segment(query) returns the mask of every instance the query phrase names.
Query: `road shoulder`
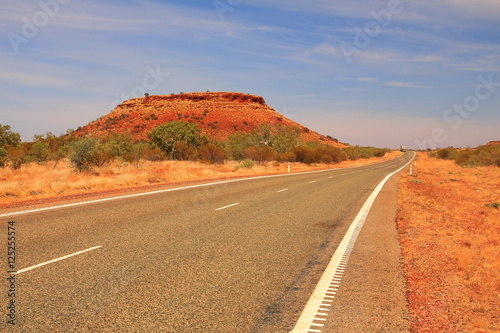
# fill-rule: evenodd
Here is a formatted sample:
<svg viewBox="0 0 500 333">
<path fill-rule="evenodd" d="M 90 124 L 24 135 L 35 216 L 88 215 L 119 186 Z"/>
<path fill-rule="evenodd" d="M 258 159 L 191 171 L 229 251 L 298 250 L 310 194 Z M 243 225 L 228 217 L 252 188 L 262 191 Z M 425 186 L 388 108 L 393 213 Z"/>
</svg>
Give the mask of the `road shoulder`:
<svg viewBox="0 0 500 333">
<path fill-rule="evenodd" d="M 403 269 L 403 263 L 398 233 L 396 228 L 397 198 L 399 173 L 389 179 L 382 189 L 373 206 L 358 237 L 337 295 L 333 302 L 329 316 L 322 331 L 327 332 L 409 332 L 409 314 L 406 296 L 406 286 Z"/>
</svg>

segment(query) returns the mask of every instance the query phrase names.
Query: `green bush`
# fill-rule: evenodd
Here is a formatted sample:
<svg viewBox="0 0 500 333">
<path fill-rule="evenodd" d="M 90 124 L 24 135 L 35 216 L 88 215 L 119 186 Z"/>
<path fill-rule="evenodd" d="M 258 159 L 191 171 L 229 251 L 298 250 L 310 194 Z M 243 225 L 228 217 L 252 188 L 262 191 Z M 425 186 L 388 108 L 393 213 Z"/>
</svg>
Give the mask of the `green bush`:
<svg viewBox="0 0 500 333">
<path fill-rule="evenodd" d="M 69 156 L 69 160 L 72 165 L 76 171 L 80 172 L 87 171 L 91 171 L 96 164 L 97 160 L 95 154 L 95 150 L 98 143 L 97 140 L 93 139 L 85 138 L 85 139 L 72 143 L 70 147 L 71 151 Z"/>
<path fill-rule="evenodd" d="M 251 159 L 246 159 L 242 161 L 239 167 L 248 168 L 252 168 L 254 166 L 255 162 Z"/>
<path fill-rule="evenodd" d="M 172 121 L 154 128 L 148 135 L 150 142 L 159 148 L 171 159 L 175 158 L 180 159 L 189 158 L 191 155 L 191 151 L 199 148 L 201 144 L 208 142 L 207 138 L 201 135 L 201 131 L 197 124 L 180 121 Z"/>
<path fill-rule="evenodd" d="M 8 154 L 6 150 L 4 148 L 0 147 L 0 167 L 5 167 L 5 164 Z"/>
<path fill-rule="evenodd" d="M 346 154 L 348 159 L 352 160 L 356 160 L 360 158 L 382 157 L 385 156 L 386 152 L 387 152 L 391 151 L 388 149 L 384 149 L 372 147 L 352 146 L 343 149 L 344 153 Z"/>
<path fill-rule="evenodd" d="M 453 160 L 458 164 L 464 167 L 490 166 L 491 165 L 500 166 L 500 145 L 495 145 L 493 146 L 481 146 L 474 149 L 456 149 L 452 147 L 441 149 L 433 153 L 429 153 L 429 156 L 442 159 Z"/>
<path fill-rule="evenodd" d="M 35 142 L 28 153 L 33 159 L 34 161 L 39 162 L 43 162 L 47 161 L 51 153 L 50 147 L 48 143 L 46 142 Z"/>
</svg>

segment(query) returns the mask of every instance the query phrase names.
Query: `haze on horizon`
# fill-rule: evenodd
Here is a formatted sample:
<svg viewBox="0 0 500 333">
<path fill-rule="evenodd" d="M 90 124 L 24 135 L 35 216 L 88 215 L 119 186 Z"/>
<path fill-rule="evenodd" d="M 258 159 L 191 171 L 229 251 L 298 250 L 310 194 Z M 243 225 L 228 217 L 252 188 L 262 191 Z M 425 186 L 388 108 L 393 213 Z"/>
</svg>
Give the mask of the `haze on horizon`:
<svg viewBox="0 0 500 333">
<path fill-rule="evenodd" d="M 500 138 L 500 2 L 493 0 L 356 1 L 246 0 L 105 1 L 40 0 L 31 2 L 6 1 L 0 2 L 0 24 L 3 36 L 0 55 L 2 61 L 0 123 L 9 125 L 27 141 L 32 141 L 33 135 L 49 132 L 60 134 L 88 123 L 110 112 L 116 105 L 129 98 L 157 94 L 204 91 L 233 91 L 260 95 L 278 112 L 318 132 L 352 144 L 396 148 L 403 144 L 413 149 L 453 146 L 477 146 Z"/>
</svg>

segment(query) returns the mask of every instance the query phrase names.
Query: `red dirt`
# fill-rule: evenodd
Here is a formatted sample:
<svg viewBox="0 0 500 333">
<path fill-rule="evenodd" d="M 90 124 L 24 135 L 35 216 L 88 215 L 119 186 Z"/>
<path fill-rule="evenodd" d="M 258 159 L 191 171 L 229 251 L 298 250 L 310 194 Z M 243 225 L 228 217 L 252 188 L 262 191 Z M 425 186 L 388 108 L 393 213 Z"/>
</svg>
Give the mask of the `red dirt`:
<svg viewBox="0 0 500 333">
<path fill-rule="evenodd" d="M 206 92 L 204 93 L 186 93 L 174 95 L 159 95 L 130 99 L 117 106 L 112 112 L 75 131 L 75 135 L 97 137 L 106 136 L 113 132 L 130 132 L 135 140 L 147 140 L 147 132 L 164 123 L 171 121 L 185 121 L 198 124 L 207 137 L 225 141 L 231 135 L 239 131 L 248 132 L 254 129 L 260 124 L 266 123 L 272 125 L 295 126 L 302 130 L 301 139 L 305 141 L 318 141 L 341 148 L 347 145 L 313 131 L 285 117 L 267 105 L 262 97 L 254 95 L 232 92 Z"/>
<path fill-rule="evenodd" d="M 500 141 L 491 141 L 486 144 L 482 146 L 487 147 L 491 146 L 500 145 Z"/>
<path fill-rule="evenodd" d="M 400 178 L 398 199 L 399 203 L 398 224 L 406 274 L 410 311 L 412 316 L 411 332 L 475 332 L 479 333 L 492 332 L 500 332 L 499 298 L 500 242 L 499 210 L 497 206 L 500 199 L 500 169 L 496 167 L 463 168 L 451 161 L 438 160 L 430 157 L 423 153 L 419 153 L 419 157 L 412 176 L 406 174 Z"/>
</svg>

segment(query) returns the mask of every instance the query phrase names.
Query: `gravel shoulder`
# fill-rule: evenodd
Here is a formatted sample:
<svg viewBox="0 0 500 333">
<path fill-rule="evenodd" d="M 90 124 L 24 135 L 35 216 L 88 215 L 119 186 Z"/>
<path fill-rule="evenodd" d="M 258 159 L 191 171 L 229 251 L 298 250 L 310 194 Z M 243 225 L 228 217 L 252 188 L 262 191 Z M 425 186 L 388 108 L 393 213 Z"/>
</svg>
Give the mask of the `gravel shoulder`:
<svg viewBox="0 0 500 333">
<path fill-rule="evenodd" d="M 376 200 L 358 237 L 337 295 L 332 305 L 329 317 L 324 326 L 323 332 L 409 332 L 409 313 L 406 295 L 406 285 L 403 268 L 403 261 L 398 232 L 396 228 L 397 196 L 399 173 L 388 180 Z"/>
</svg>

